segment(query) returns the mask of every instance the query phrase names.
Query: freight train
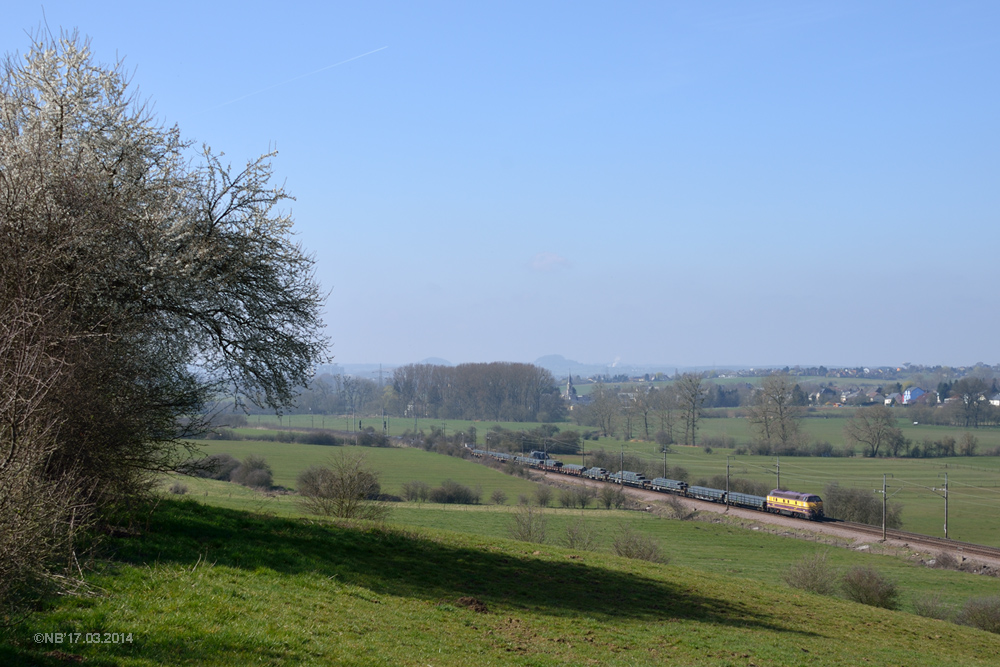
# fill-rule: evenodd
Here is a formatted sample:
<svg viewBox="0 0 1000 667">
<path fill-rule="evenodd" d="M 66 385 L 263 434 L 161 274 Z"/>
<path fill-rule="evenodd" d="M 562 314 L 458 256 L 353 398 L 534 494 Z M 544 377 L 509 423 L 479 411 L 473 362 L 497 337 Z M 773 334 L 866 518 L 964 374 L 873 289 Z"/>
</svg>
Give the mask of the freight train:
<svg viewBox="0 0 1000 667">
<path fill-rule="evenodd" d="M 818 495 L 778 489 L 771 490 L 766 497 L 688 484 L 684 481 L 658 477 L 648 481 L 641 473 L 626 471 L 610 472 L 603 468 L 564 463 L 548 457 L 545 452 L 533 451 L 527 456 L 471 448 L 471 455 L 480 458 L 489 458 L 499 461 L 528 466 L 535 469 L 575 476 L 695 499 L 725 504 L 738 507 L 814 520 L 822 520 L 824 516 L 822 499 Z"/>
</svg>

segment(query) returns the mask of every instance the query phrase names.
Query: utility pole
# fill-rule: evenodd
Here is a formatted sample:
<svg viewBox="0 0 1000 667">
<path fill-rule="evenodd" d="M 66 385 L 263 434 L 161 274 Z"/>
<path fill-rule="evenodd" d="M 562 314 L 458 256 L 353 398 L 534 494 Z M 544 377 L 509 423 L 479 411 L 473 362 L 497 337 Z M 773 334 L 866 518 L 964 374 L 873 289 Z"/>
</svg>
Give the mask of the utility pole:
<svg viewBox="0 0 1000 667">
<path fill-rule="evenodd" d="M 882 541 L 886 541 L 886 521 L 887 499 L 888 498 L 887 493 L 886 478 L 892 476 L 892 474 L 883 474 L 883 486 L 881 490 L 875 489 L 875 492 L 880 492 L 883 498 L 882 505 Z"/>
<path fill-rule="evenodd" d="M 883 484 L 882 495 L 883 499 L 882 506 L 882 537 L 883 543 L 886 539 L 886 519 L 887 499 L 886 476 L 887 475 L 883 475 Z"/>
<path fill-rule="evenodd" d="M 621 448 L 621 459 L 619 475 L 619 479 L 618 481 L 620 485 L 623 485 L 624 460 L 624 441 Z"/>
<path fill-rule="evenodd" d="M 726 500 L 727 510 L 730 503 L 729 501 L 730 485 L 730 460 L 731 456 L 727 454 L 727 464 L 726 487 Z"/>
<path fill-rule="evenodd" d="M 781 488 L 780 481 L 780 461 L 779 457 L 776 457 L 776 466 L 777 480 L 777 484 L 776 488 L 779 489 Z"/>
<path fill-rule="evenodd" d="M 667 446 L 663 444 L 663 477 L 666 478 L 667 476 L 667 462 L 666 458 L 667 450 Z"/>
<path fill-rule="evenodd" d="M 932 491 L 936 492 L 943 491 L 944 493 L 943 497 L 945 501 L 945 512 L 944 535 L 945 539 L 948 539 L 948 473 L 943 473 L 945 481 L 943 489 L 939 488 L 931 488 Z"/>
</svg>

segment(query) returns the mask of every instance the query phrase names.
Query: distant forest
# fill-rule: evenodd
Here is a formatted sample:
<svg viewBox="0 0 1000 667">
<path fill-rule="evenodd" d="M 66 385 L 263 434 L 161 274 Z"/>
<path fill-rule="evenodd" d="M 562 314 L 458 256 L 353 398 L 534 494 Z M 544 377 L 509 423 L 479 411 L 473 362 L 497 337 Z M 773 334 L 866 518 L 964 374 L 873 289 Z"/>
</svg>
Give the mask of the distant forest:
<svg viewBox="0 0 1000 667">
<path fill-rule="evenodd" d="M 550 371 L 531 364 L 501 362 L 460 364 L 456 366 L 412 364 L 396 368 L 387 382 L 380 387 L 376 380 L 339 375 L 322 375 L 303 391 L 297 402 L 297 412 L 319 414 L 379 414 L 383 409 L 388 416 L 441 419 L 475 419 L 518 422 L 552 422 L 565 420 L 567 407 Z"/>
</svg>

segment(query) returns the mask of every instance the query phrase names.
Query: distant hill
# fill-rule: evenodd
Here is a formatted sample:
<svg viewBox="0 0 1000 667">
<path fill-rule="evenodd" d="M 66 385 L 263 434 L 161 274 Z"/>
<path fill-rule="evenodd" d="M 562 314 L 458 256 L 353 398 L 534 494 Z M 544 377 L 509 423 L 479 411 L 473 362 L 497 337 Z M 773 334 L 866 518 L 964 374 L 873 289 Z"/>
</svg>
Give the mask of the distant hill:
<svg viewBox="0 0 1000 667">
<path fill-rule="evenodd" d="M 556 378 L 565 377 L 570 373 L 585 377 L 597 374 L 614 373 L 613 364 L 585 363 L 568 359 L 561 355 L 551 354 L 540 357 L 533 362 L 535 365 L 549 370 Z"/>
<path fill-rule="evenodd" d="M 441 358 L 430 357 L 422 360 L 417 363 L 421 364 L 441 366 L 453 366 L 452 362 Z"/>
</svg>

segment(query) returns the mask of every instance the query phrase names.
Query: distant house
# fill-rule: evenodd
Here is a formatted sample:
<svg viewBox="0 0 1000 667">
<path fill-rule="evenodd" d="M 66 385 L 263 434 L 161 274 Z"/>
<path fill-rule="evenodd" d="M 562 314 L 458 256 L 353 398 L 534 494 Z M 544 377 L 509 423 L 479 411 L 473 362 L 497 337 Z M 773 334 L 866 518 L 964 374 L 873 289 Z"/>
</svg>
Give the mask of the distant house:
<svg viewBox="0 0 1000 667">
<path fill-rule="evenodd" d="M 846 403 L 851 400 L 859 396 L 861 392 L 857 387 L 850 387 L 841 391 L 841 402 Z"/>
<path fill-rule="evenodd" d="M 994 406 L 1000 407 L 1000 393 L 993 395 L 989 400 L 990 404 Z"/>
<path fill-rule="evenodd" d="M 900 393 L 891 393 L 885 396 L 884 403 L 885 405 L 890 406 L 897 404 L 901 402 L 903 398 Z"/>
<path fill-rule="evenodd" d="M 905 390 L 903 396 L 903 405 L 910 405 L 915 403 L 928 392 L 919 387 L 912 387 Z"/>
</svg>

